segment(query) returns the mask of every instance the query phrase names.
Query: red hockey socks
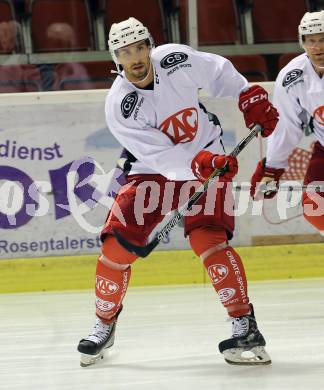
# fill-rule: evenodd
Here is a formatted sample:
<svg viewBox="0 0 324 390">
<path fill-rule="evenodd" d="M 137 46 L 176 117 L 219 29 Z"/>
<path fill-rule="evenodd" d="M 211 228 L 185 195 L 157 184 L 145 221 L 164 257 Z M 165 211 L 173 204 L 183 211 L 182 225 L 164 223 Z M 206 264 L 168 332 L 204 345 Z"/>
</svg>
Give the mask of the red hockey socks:
<svg viewBox="0 0 324 390">
<path fill-rule="evenodd" d="M 96 273 L 96 287 L 95 291 L 96 295 L 96 315 L 105 323 L 109 323 L 113 321 L 115 316 L 120 310 L 122 306 L 122 301 L 127 290 L 131 274 L 131 268 L 130 266 L 124 270 L 115 270 L 110 268 L 99 259 L 98 258 Z"/>
<path fill-rule="evenodd" d="M 203 262 L 213 285 L 213 286 L 217 292 L 222 303 L 227 308 L 228 314 L 232 317 L 238 317 L 247 314 L 250 310 L 247 288 L 247 281 L 243 265 L 239 255 L 234 250 L 232 247 L 228 246 L 223 250 L 219 251 L 207 257 Z"/>
<path fill-rule="evenodd" d="M 227 238 L 225 230 L 220 230 L 219 228 L 210 226 L 196 228 L 189 233 L 190 243 L 196 254 L 201 258 L 210 278 L 214 288 L 218 294 L 221 301 L 231 317 L 238 317 L 249 313 L 250 309 L 247 288 L 247 282 L 243 264 L 240 257 L 232 247 L 228 246 Z"/>
<path fill-rule="evenodd" d="M 127 290 L 131 274 L 131 264 L 135 261 L 137 257 L 129 252 L 121 246 L 113 236 L 108 236 L 102 246 L 102 255 L 98 258 L 96 273 L 96 314 L 103 322 L 108 323 L 112 322 L 114 318 L 120 311 L 122 307 L 122 302 Z"/>
</svg>

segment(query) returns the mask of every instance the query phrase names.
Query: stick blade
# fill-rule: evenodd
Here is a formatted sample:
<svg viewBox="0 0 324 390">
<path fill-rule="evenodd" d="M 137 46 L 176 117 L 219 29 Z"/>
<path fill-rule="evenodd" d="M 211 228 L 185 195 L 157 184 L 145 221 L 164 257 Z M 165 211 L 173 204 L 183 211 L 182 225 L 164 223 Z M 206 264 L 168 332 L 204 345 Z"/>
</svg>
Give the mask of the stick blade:
<svg viewBox="0 0 324 390">
<path fill-rule="evenodd" d="M 115 237 L 120 245 L 124 247 L 125 249 L 135 255 L 143 258 L 148 256 L 151 252 L 158 244 L 158 242 L 157 237 L 152 240 L 148 245 L 144 246 L 138 246 L 134 244 L 131 243 L 124 238 L 114 229 L 113 228 L 113 232 Z"/>
</svg>

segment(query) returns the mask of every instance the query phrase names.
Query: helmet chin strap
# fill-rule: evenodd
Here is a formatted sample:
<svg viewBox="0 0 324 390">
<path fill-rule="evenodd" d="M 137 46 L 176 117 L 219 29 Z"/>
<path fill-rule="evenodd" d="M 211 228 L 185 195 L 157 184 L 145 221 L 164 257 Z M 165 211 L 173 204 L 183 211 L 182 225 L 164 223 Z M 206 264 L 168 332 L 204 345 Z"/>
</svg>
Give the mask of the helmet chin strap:
<svg viewBox="0 0 324 390">
<path fill-rule="evenodd" d="M 123 77 L 122 73 L 117 70 L 111 70 L 110 73 L 117 74 L 122 77 Z"/>
<path fill-rule="evenodd" d="M 141 80 L 137 81 L 131 81 L 128 79 L 132 84 L 138 84 L 145 81 L 149 76 L 152 70 L 153 66 L 151 61 L 150 59 L 150 64 L 149 71 L 148 71 L 146 76 Z"/>
<path fill-rule="evenodd" d="M 324 72 L 324 66 L 320 66 L 316 65 L 310 60 L 312 64 L 315 69 L 316 70 L 320 70 Z"/>
<path fill-rule="evenodd" d="M 320 75 L 324 75 L 324 66 L 318 66 L 316 65 L 310 60 L 313 67 L 316 72 L 322 74 Z"/>
</svg>

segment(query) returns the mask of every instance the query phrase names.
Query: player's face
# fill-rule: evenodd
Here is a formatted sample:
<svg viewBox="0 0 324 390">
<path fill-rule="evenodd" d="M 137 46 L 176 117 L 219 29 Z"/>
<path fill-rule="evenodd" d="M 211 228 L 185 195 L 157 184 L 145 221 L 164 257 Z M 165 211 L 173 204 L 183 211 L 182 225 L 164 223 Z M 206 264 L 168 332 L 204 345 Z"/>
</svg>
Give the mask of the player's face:
<svg viewBox="0 0 324 390">
<path fill-rule="evenodd" d="M 324 33 L 319 33 L 317 34 L 313 34 L 305 35 L 304 46 L 306 52 L 313 64 L 316 68 L 324 69 Z"/>
<path fill-rule="evenodd" d="M 142 41 L 126 46 L 117 50 L 117 57 L 125 72 L 127 78 L 131 81 L 137 82 L 142 80 L 149 74 L 151 64 L 149 54 L 150 56 L 150 48 L 145 41 Z"/>
</svg>

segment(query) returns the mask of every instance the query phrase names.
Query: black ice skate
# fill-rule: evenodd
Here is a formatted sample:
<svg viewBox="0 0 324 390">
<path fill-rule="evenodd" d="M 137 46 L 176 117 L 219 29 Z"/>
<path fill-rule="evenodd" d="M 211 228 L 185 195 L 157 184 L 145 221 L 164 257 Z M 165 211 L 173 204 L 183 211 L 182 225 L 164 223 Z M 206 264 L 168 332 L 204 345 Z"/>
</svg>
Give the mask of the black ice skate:
<svg viewBox="0 0 324 390">
<path fill-rule="evenodd" d="M 226 362 L 230 364 L 245 365 L 262 365 L 271 364 L 271 360 L 264 348 L 266 343 L 264 338 L 258 329 L 254 314 L 253 306 L 251 305 L 251 314 L 236 318 L 232 318 L 232 338 L 222 341 L 219 345 L 219 350 L 224 356 Z"/>
<path fill-rule="evenodd" d="M 80 340 L 77 350 L 81 353 L 81 359 L 80 363 L 81 367 L 86 367 L 93 364 L 98 360 L 102 359 L 104 355 L 104 351 L 109 348 L 114 344 L 115 332 L 116 325 L 117 321 L 115 320 L 112 324 L 108 325 L 104 323 L 97 317 L 95 325 L 92 331 L 87 338 Z"/>
</svg>

